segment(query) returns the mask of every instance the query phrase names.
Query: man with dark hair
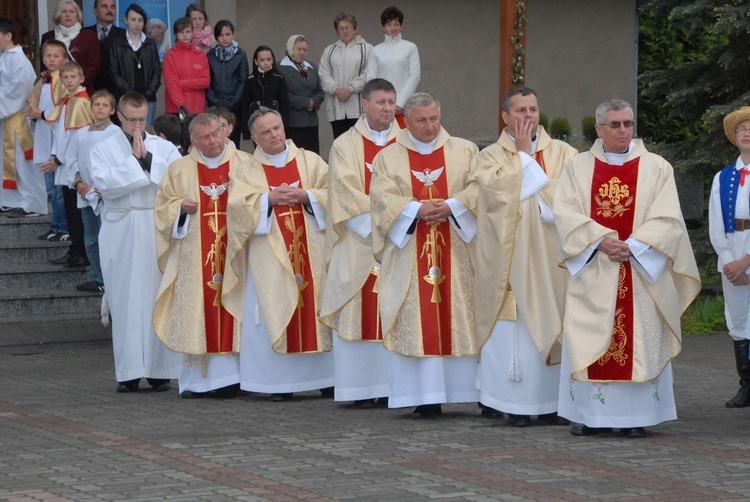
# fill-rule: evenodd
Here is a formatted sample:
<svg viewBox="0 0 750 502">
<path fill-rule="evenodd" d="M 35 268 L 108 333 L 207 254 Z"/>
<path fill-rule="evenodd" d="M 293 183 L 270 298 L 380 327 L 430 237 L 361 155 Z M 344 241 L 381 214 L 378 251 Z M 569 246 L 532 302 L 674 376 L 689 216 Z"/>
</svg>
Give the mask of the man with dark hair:
<svg viewBox="0 0 750 502">
<path fill-rule="evenodd" d="M 482 344 L 476 335 L 472 312 L 474 273 L 470 256 L 470 244 L 476 232 L 475 195 L 467 190 L 471 160 L 478 148 L 470 141 L 450 136 L 442 127 L 439 101 L 429 94 L 416 92 L 404 104 L 407 128 L 399 133 L 394 144 L 387 147 L 375 157 L 371 186 L 373 256 L 380 264 L 378 287 L 385 348 L 389 350 L 390 374 L 389 408 L 416 406 L 414 417 L 432 417 L 442 413 L 441 403 L 476 402 L 480 396 L 475 387 L 477 365 L 476 356 Z"/>
<path fill-rule="evenodd" d="M 489 337 L 481 350 L 478 383 L 484 416 L 492 416 L 496 411 L 506 412 L 511 426 L 523 427 L 531 424 L 530 415 L 537 415 L 542 423 L 563 425 L 569 423 L 557 417 L 560 347 L 558 338 L 562 324 L 562 305 L 564 290 L 564 271 L 558 267 L 559 254 L 551 207 L 557 182 L 565 163 L 578 152 L 562 141 L 551 139 L 539 122 L 539 109 L 536 93 L 528 87 L 516 87 L 502 97 L 502 117 L 506 125 L 497 142 L 483 150 L 474 158 L 473 172 L 479 191 L 476 274 L 475 317 L 479 336 Z"/>
<path fill-rule="evenodd" d="M 400 126 L 404 128 L 404 105 L 406 101 L 416 90 L 421 78 L 421 71 L 419 53 L 417 47 L 414 43 L 402 39 L 401 33 L 404 19 L 403 13 L 394 5 L 385 9 L 381 15 L 381 23 L 385 38 L 384 42 L 374 47 L 367 65 L 367 81 L 377 77 L 383 78 L 393 83 L 397 94 L 397 100 L 396 117 Z"/>
<path fill-rule="evenodd" d="M 185 156 L 187 152 L 184 151 L 181 145 L 182 135 L 182 126 L 178 117 L 172 114 L 165 114 L 156 118 L 154 122 L 154 131 L 156 135 L 168 141 L 177 147 L 181 155 Z"/>
<path fill-rule="evenodd" d="M 563 322 L 563 349 L 558 413 L 577 423 L 571 430 L 572 434 L 585 436 L 610 431 L 615 426 L 625 438 L 645 437 L 645 427 L 676 419 L 671 361 L 681 350 L 680 316 L 701 290 L 700 279 L 681 211 L 672 166 L 664 159 L 647 151 L 640 139 L 633 139 L 635 121 L 632 108 L 627 102 L 618 99 L 603 102 L 596 110 L 596 128 L 599 138 L 588 152 L 578 154 L 569 161 L 560 178 L 555 195 L 554 219 L 562 249 L 561 255 L 568 273 Z"/>
<path fill-rule="evenodd" d="M 275 110 L 262 107 L 248 119 L 253 139 L 257 146 L 252 158 L 243 164 L 232 181 L 227 218 L 231 231 L 228 246 L 224 302 L 232 313 L 242 319 L 241 386 L 243 390 L 271 394 L 271 401 L 286 401 L 296 392 L 330 388 L 334 381 L 331 330 L 319 322 L 317 314 L 324 263 L 324 232 L 326 227 L 328 166 L 317 154 L 296 147 L 291 140 L 286 140 L 281 115 Z"/>
<path fill-rule="evenodd" d="M 389 392 L 387 351 L 382 346 L 383 336 L 378 309 L 377 281 L 379 264 L 373 260 L 370 203 L 370 183 L 374 158 L 383 148 L 393 143 L 400 129 L 395 120 L 396 94 L 393 85 L 385 79 L 375 78 L 364 86 L 361 104 L 364 112 L 354 126 L 334 141 L 329 157 L 330 176 L 328 198 L 328 218 L 326 236 L 327 275 L 320 311 L 321 321 L 336 331 L 333 337 L 335 369 L 335 397 L 336 401 L 353 400 L 356 407 L 373 407 L 376 398 L 386 398 Z"/>
<path fill-rule="evenodd" d="M 125 37 L 126 30 L 114 25 L 116 13 L 116 0 L 94 0 L 93 12 L 97 20 L 96 24 L 83 28 L 95 32 L 99 40 L 100 50 L 100 71 L 96 79 L 95 84 L 96 89 L 106 89 L 113 94 L 117 94 L 117 90 L 111 77 L 110 66 L 110 49 L 115 39 L 119 37 Z M 87 89 L 91 94 L 95 89 Z"/>
<path fill-rule="evenodd" d="M 145 132 L 148 109 L 147 100 L 141 95 L 132 91 L 120 97 L 118 113 L 123 132 L 103 141 L 93 148 L 90 155 L 92 184 L 102 196 L 101 225 L 99 236 L 99 253 L 107 300 L 111 312 L 113 347 L 118 392 L 125 393 L 137 392 L 141 378 L 145 377 L 154 391 L 161 392 L 171 389 L 169 380 L 178 376 L 179 357 L 171 352 L 157 339 L 152 322 L 152 314 L 161 276 L 157 264 L 154 217 L 154 202 L 158 185 L 169 164 L 180 157 L 175 147 L 168 142 Z"/>
<path fill-rule="evenodd" d="M 239 369 L 240 323 L 228 312 L 222 300 L 223 278 L 225 271 L 227 245 L 233 234 L 227 218 L 228 185 L 250 156 L 236 149 L 233 143 L 226 139 L 217 116 L 210 114 L 200 114 L 193 117 L 189 129 L 193 149 L 190 154 L 173 163 L 160 184 L 156 199 L 156 216 L 158 265 L 164 274 L 154 308 L 154 325 L 157 333 L 166 346 L 179 354 L 182 361 L 179 373 L 180 392 L 184 398 L 212 395 L 219 397 L 234 397 L 239 389 L 240 376 Z"/>
</svg>

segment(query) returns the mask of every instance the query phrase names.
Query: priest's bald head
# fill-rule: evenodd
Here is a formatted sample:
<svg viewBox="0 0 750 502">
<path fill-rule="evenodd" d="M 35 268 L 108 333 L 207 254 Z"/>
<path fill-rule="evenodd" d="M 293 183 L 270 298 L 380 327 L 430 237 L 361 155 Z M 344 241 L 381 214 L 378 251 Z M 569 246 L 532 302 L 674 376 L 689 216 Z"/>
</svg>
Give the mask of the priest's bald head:
<svg viewBox="0 0 750 502">
<path fill-rule="evenodd" d="M 437 137 L 441 129 L 441 110 L 439 101 L 433 96 L 427 93 L 420 92 L 412 95 L 406 102 L 404 106 L 405 122 L 407 128 L 412 135 L 419 141 L 425 143 L 429 143 Z"/>
<path fill-rule="evenodd" d="M 278 111 L 265 107 L 261 107 L 251 115 L 248 121 L 252 139 L 264 153 L 272 155 L 280 153 L 284 151 L 286 147 L 286 139 L 285 132 L 281 116 Z"/>
</svg>

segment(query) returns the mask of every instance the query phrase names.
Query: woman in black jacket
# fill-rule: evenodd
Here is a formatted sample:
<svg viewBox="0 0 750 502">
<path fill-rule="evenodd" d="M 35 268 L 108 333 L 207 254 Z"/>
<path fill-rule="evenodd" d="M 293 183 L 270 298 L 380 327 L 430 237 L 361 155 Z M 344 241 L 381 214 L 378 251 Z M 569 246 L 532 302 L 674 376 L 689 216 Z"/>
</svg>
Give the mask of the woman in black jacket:
<svg viewBox="0 0 750 502">
<path fill-rule="evenodd" d="M 280 113 L 285 127 L 288 127 L 289 112 L 288 91 L 285 79 L 278 71 L 274 54 L 271 48 L 265 45 L 260 45 L 253 54 L 253 70 L 248 78 L 243 99 L 243 110 L 246 114 L 240 119 L 243 125 L 243 135 L 245 139 L 250 139 L 250 133 L 248 122 L 250 115 L 262 106 L 276 110 Z"/>
<path fill-rule="evenodd" d="M 110 72 L 112 80 L 116 88 L 115 96 L 118 100 L 123 94 L 133 91 L 140 93 L 145 97 L 148 103 L 148 125 L 153 125 L 156 107 L 157 91 L 161 84 L 161 66 L 157 48 L 155 43 L 142 32 L 149 18 L 143 8 L 136 4 L 131 4 L 125 14 L 125 23 L 127 27 L 124 33 L 114 40 L 110 49 Z"/>
<path fill-rule="evenodd" d="M 221 106 L 231 111 L 239 121 L 242 117 L 242 99 L 246 82 L 248 77 L 248 62 L 246 54 L 238 45 L 234 38 L 234 26 L 230 21 L 222 20 L 217 22 L 214 28 L 214 35 L 217 41 L 216 46 L 208 51 L 207 55 L 210 69 L 211 81 L 210 86 L 207 90 L 207 102 L 209 106 Z M 240 128 L 236 126 L 230 137 L 238 149 L 240 145 Z"/>
</svg>

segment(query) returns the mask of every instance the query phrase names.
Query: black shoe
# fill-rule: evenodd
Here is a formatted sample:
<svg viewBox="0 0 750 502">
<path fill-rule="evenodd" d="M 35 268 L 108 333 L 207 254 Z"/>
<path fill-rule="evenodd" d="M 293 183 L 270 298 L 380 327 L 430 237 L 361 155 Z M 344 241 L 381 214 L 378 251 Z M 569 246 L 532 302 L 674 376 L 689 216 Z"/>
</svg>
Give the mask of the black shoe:
<svg viewBox="0 0 750 502">
<path fill-rule="evenodd" d="M 88 259 L 84 256 L 75 256 L 70 258 L 68 262 L 63 265 L 70 267 L 84 267 L 89 265 Z"/>
<path fill-rule="evenodd" d="M 570 421 L 560 416 L 556 413 L 550 413 L 548 414 L 538 415 L 538 420 L 546 425 L 569 425 Z"/>
<path fill-rule="evenodd" d="M 490 407 L 482 404 L 483 403 L 477 403 L 481 410 L 481 416 L 490 419 L 499 419 L 503 417 L 504 413 L 500 411 Z"/>
<path fill-rule="evenodd" d="M 151 388 L 154 392 L 165 392 L 171 389 L 170 379 L 165 379 L 147 378 L 147 381 Z"/>
<path fill-rule="evenodd" d="M 725 403 L 726 408 L 740 408 L 750 406 L 750 388 L 742 386 L 738 391 L 734 397 Z"/>
<path fill-rule="evenodd" d="M 213 397 L 220 399 L 231 399 L 236 397 L 240 389 L 240 384 L 236 383 L 228 386 L 216 389 L 211 393 Z"/>
<path fill-rule="evenodd" d="M 320 390 L 321 397 L 326 398 L 333 399 L 334 397 L 334 387 L 329 387 L 321 389 Z"/>
<path fill-rule="evenodd" d="M 52 236 L 56 235 L 56 232 L 55 232 L 51 229 L 44 234 L 37 237 L 39 240 L 43 240 L 44 241 L 49 240 Z"/>
<path fill-rule="evenodd" d="M 66 242 L 70 240 L 70 235 L 67 233 L 56 233 L 46 238 L 50 242 Z"/>
<path fill-rule="evenodd" d="M 508 413 L 508 424 L 513 427 L 526 427 L 531 425 L 531 420 L 530 416 L 526 415 L 517 415 Z"/>
<path fill-rule="evenodd" d="M 65 255 L 59 258 L 55 259 L 49 260 L 49 263 L 57 265 L 64 265 L 68 263 L 71 259 L 73 257 L 68 253 L 65 254 Z"/>
<path fill-rule="evenodd" d="M 179 395 L 184 399 L 194 399 L 205 398 L 209 397 L 210 392 L 200 392 L 188 391 L 184 391 Z"/>
<path fill-rule="evenodd" d="M 136 379 L 122 382 L 118 382 L 117 391 L 119 393 L 128 393 L 137 392 L 139 389 L 139 385 L 140 379 Z"/>
<path fill-rule="evenodd" d="M 87 281 L 83 283 L 76 286 L 76 290 L 81 291 L 95 293 L 104 293 L 104 286 L 101 282 L 95 281 Z"/>
<path fill-rule="evenodd" d="M 353 403 L 353 408 L 358 409 L 369 409 L 376 408 L 376 404 L 375 399 L 363 399 L 361 400 L 355 400 Z"/>
<path fill-rule="evenodd" d="M 620 431 L 621 436 L 629 438 L 641 438 L 646 437 L 646 430 L 642 427 L 636 427 L 634 428 L 622 428 Z"/>
<path fill-rule="evenodd" d="M 42 216 L 38 213 L 24 210 L 23 208 L 15 208 L 5 214 L 10 218 L 20 218 L 37 217 Z"/>
<path fill-rule="evenodd" d="M 613 429 L 609 428 L 594 428 L 581 424 L 573 425 L 570 431 L 572 435 L 581 436 L 590 436 L 602 433 L 611 433 Z"/>
<path fill-rule="evenodd" d="M 291 400 L 293 396 L 293 393 L 275 393 L 270 395 L 269 400 L 269 401 L 276 402 L 281 402 Z"/>
<path fill-rule="evenodd" d="M 413 418 L 432 418 L 442 414 L 442 408 L 440 404 L 431 404 L 429 405 L 421 405 L 416 407 L 412 414 Z"/>
<path fill-rule="evenodd" d="M 388 406 L 389 398 L 387 397 L 381 397 L 376 399 L 376 405 L 379 407 L 383 407 L 387 408 Z"/>
</svg>

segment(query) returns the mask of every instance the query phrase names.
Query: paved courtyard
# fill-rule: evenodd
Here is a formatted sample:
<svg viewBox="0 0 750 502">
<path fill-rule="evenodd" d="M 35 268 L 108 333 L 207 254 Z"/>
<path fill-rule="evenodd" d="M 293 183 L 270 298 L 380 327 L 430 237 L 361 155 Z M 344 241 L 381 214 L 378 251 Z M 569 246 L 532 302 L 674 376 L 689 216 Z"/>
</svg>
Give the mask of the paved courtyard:
<svg viewBox="0 0 750 502">
<path fill-rule="evenodd" d="M 104 330 L 93 328 L 87 342 L 69 338 L 76 324 L 58 326 L 49 337 L 30 326 L 14 336 L 0 336 L 0 501 L 83 501 L 106 500 L 149 501 L 361 500 L 382 501 L 442 500 L 503 501 L 550 500 L 584 501 L 597 500 L 666 501 L 750 500 L 750 409 L 728 410 L 723 403 L 737 391 L 731 342 L 727 335 L 689 337 L 674 365 L 679 420 L 654 427 L 646 439 L 624 439 L 617 436 L 573 437 L 567 427 L 535 426 L 523 429 L 511 428 L 502 420 L 482 419 L 475 404 L 444 406 L 444 416 L 433 420 L 412 420 L 409 410 L 357 410 L 319 397 L 317 392 L 304 393 L 292 402 L 270 403 L 264 395 L 250 395 L 231 400 L 183 400 L 175 390 L 165 393 L 116 394 L 111 347 Z M 60 342 L 39 345 L 42 337 Z"/>
</svg>

